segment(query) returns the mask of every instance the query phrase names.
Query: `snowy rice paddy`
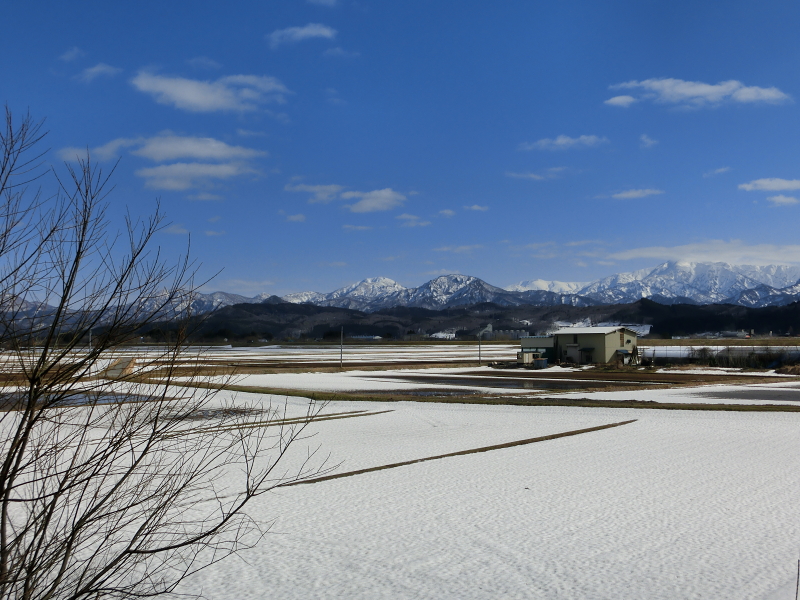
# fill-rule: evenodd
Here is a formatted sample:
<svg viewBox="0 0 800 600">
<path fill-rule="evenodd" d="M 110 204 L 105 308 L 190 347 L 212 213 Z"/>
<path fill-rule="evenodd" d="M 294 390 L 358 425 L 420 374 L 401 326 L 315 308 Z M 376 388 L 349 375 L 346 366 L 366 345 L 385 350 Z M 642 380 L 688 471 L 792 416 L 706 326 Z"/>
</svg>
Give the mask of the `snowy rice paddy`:
<svg viewBox="0 0 800 600">
<path fill-rule="evenodd" d="M 309 598 L 493 599 L 497 598 L 586 599 L 741 599 L 786 600 L 793 599 L 800 540 L 800 413 L 721 412 L 564 407 L 491 406 L 426 402 L 373 402 L 333 401 L 324 412 L 367 411 L 358 416 L 314 423 L 314 438 L 296 448 L 289 467 L 315 447 L 341 474 L 629 421 L 615 427 L 521 445 L 440 458 L 280 489 L 258 499 L 249 511 L 258 521 L 275 523 L 258 547 L 195 575 L 183 589 L 216 599 Z M 800 399 L 798 383 L 774 377 L 752 386 L 720 385 L 686 388 L 558 394 L 560 398 L 587 397 L 701 403 L 793 403 Z M 331 391 L 403 388 L 414 384 L 378 376 L 407 374 L 412 370 L 399 368 L 389 371 L 353 371 L 338 373 L 284 373 L 244 376 L 245 385 Z M 271 397 L 272 402 L 287 404 L 288 414 L 302 414 L 308 401 L 299 397 Z M 465 369 L 413 370 L 439 377 Z M 269 398 L 240 392 L 235 403 Z M 228 391 L 220 393 L 221 401 L 233 398 Z"/>
<path fill-rule="evenodd" d="M 524 598 L 671 599 L 682 598 L 769 599 L 792 598 L 800 535 L 800 444 L 797 433 L 800 415 L 787 413 L 746 413 L 393 403 L 333 402 L 326 411 L 368 410 L 392 412 L 316 423 L 313 442 L 345 472 L 635 419 L 618 427 L 514 447 L 452 457 L 276 490 L 253 505 L 251 514 L 264 522 L 276 519 L 270 534 L 253 550 L 202 572 L 185 588 L 215 599 L 274 598 Z M 298 412 L 306 404 L 299 398 L 288 399 Z"/>
</svg>

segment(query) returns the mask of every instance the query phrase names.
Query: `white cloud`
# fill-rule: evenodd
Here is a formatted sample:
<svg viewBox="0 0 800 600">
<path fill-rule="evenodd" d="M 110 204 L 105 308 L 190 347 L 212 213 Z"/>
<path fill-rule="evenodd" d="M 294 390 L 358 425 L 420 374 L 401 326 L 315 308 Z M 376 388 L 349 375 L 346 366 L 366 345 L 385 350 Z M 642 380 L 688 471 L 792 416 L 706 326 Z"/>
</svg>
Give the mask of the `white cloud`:
<svg viewBox="0 0 800 600">
<path fill-rule="evenodd" d="M 619 95 L 621 96 L 616 96 L 604 101 L 604 103 L 613 106 L 617 106 L 627 108 L 632 104 L 638 101 L 637 99 L 632 96 L 628 95 Z"/>
<path fill-rule="evenodd" d="M 104 63 L 100 63 L 92 67 L 84 69 L 78 77 L 81 81 L 88 83 L 100 76 L 112 76 L 122 71 L 122 69 L 114 67 Z"/>
<path fill-rule="evenodd" d="M 322 24 L 314 23 L 310 23 L 302 27 L 291 27 L 284 29 L 274 31 L 267 36 L 270 42 L 270 46 L 274 49 L 285 43 L 294 43 L 315 38 L 334 39 L 337 33 L 335 29 Z"/>
<path fill-rule="evenodd" d="M 703 176 L 705 178 L 712 177 L 730 171 L 730 167 L 723 167 L 704 173 Z"/>
<path fill-rule="evenodd" d="M 710 240 L 701 242 L 672 247 L 658 246 L 630 249 L 605 257 L 615 260 L 626 260 L 644 258 L 662 260 L 678 260 L 696 262 L 727 262 L 733 264 L 765 265 L 772 264 L 789 264 L 800 263 L 800 245 L 780 245 L 766 244 L 748 245 L 739 240 Z"/>
<path fill-rule="evenodd" d="M 100 146 L 89 149 L 90 148 L 67 147 L 58 151 L 58 155 L 61 160 L 68 161 L 75 161 L 85 158 L 88 152 L 92 159 L 98 161 L 106 161 L 118 157 L 120 153 L 120 148 L 136 145 L 141 142 L 141 138 L 132 139 L 124 138 L 118 138 Z"/>
<path fill-rule="evenodd" d="M 307 3 L 320 6 L 333 7 L 337 6 L 337 0 L 307 0 Z"/>
<path fill-rule="evenodd" d="M 781 194 L 782 195 L 771 196 L 766 199 L 774 206 L 786 206 L 796 204 L 798 203 L 798 199 L 790 196 L 786 196 Z"/>
<path fill-rule="evenodd" d="M 360 53 L 355 51 L 347 51 L 340 47 L 336 47 L 327 49 L 323 52 L 324 56 L 330 57 L 351 58 L 355 58 L 360 56 Z"/>
<path fill-rule="evenodd" d="M 440 210 L 438 214 L 439 214 L 445 217 L 449 218 L 455 215 L 456 214 L 454 210 L 448 209 L 443 209 L 445 210 Z"/>
<path fill-rule="evenodd" d="M 214 216 L 206 220 L 210 223 L 214 223 L 217 222 L 221 220 L 221 216 L 217 215 L 218 216 Z"/>
<path fill-rule="evenodd" d="M 630 189 L 612 195 L 613 198 L 618 199 L 634 199 L 647 197 L 647 196 L 663 194 L 664 190 L 652 189 Z"/>
<path fill-rule="evenodd" d="M 462 207 L 466 210 L 477 211 L 488 211 L 489 207 L 487 206 L 483 206 L 475 204 L 470 206 L 466 206 Z"/>
<path fill-rule="evenodd" d="M 305 215 L 301 214 L 296 214 L 294 215 L 288 215 L 286 216 L 286 220 L 290 222 L 305 222 L 306 219 Z"/>
<path fill-rule="evenodd" d="M 395 218 L 403 221 L 401 226 L 406 227 L 422 227 L 432 225 L 431 221 L 425 221 L 421 220 L 418 216 L 405 213 L 395 217 Z"/>
<path fill-rule="evenodd" d="M 184 226 L 179 224 L 174 224 L 176 225 L 171 225 L 163 229 L 163 233 L 175 235 L 184 235 L 190 233 Z"/>
<path fill-rule="evenodd" d="M 352 212 L 359 213 L 384 211 L 401 206 L 406 199 L 406 196 L 389 188 L 367 192 L 360 192 L 354 191 L 341 194 L 341 198 L 345 199 L 360 198 L 360 200 L 354 204 L 346 206 Z"/>
<path fill-rule="evenodd" d="M 219 201 L 224 200 L 224 197 L 220 195 L 202 192 L 197 194 L 187 196 L 187 198 L 191 200 L 202 201 Z M 222 217 L 213 217 L 208 220 L 210 222 L 214 222 L 220 219 Z"/>
<path fill-rule="evenodd" d="M 347 231 L 364 231 L 373 229 L 373 228 L 369 226 L 357 225 L 359 226 L 353 225 L 343 225 L 342 228 Z"/>
<path fill-rule="evenodd" d="M 434 251 L 441 252 L 464 253 L 468 253 L 474 250 L 483 248 L 483 245 L 478 244 L 476 245 L 446 246 L 437 248 L 435 248 Z"/>
<path fill-rule="evenodd" d="M 642 148 L 649 148 L 660 143 L 656 140 L 651 138 L 645 134 L 640 135 L 640 143 Z"/>
<path fill-rule="evenodd" d="M 544 138 L 532 143 L 524 142 L 519 145 L 519 150 L 562 150 L 577 147 L 593 147 L 610 142 L 607 138 L 594 135 L 584 135 L 574 138 L 564 135 L 559 135 L 554 139 Z"/>
<path fill-rule="evenodd" d="M 268 155 L 265 152 L 240 146 L 232 146 L 216 139 L 190 136 L 179 136 L 167 131 L 157 136 L 132 138 L 118 138 L 88 151 L 93 160 L 103 161 L 118 158 L 122 149 L 136 147 L 131 153 L 157 162 L 161 162 L 185 158 L 204 160 L 228 161 L 248 159 Z M 88 149 L 70 147 L 59 150 L 61 160 L 72 161 L 85 156 Z"/>
<path fill-rule="evenodd" d="M 210 58 L 203 56 L 193 57 L 185 62 L 194 68 L 201 69 L 219 69 L 223 66 L 220 63 Z"/>
<path fill-rule="evenodd" d="M 343 186 L 333 184 L 329 185 L 313 185 L 301 184 L 295 185 L 287 184 L 284 188 L 285 191 L 298 192 L 307 192 L 313 194 L 313 197 L 309 199 L 309 203 L 327 203 L 334 199 L 335 196 L 344 189 Z"/>
<path fill-rule="evenodd" d="M 505 175 L 511 178 L 525 179 L 536 180 L 544 180 L 547 178 L 538 174 L 528 172 L 522 173 L 506 172 Z"/>
<path fill-rule="evenodd" d="M 256 170 L 244 164 L 232 163 L 219 164 L 207 163 L 176 163 L 168 165 L 162 165 L 155 167 L 136 170 L 136 175 L 146 180 L 145 186 L 153 189 L 176 190 L 184 190 L 204 185 L 215 179 L 226 179 L 247 174 L 258 174 Z"/>
<path fill-rule="evenodd" d="M 59 56 L 59 60 L 66 62 L 70 62 L 82 57 L 86 55 L 84 51 L 80 49 L 76 46 L 73 46 L 72 48 L 66 51 L 66 52 Z"/>
<path fill-rule="evenodd" d="M 166 134 L 144 139 L 142 145 L 130 153 L 159 162 L 174 160 L 180 158 L 190 158 L 200 160 L 216 160 L 223 161 L 228 160 L 247 159 L 267 155 L 265 152 L 239 146 L 232 146 L 213 138 L 207 138 Z"/>
<path fill-rule="evenodd" d="M 138 90 L 152 95 L 156 102 L 192 112 L 234 111 L 243 112 L 257 110 L 260 105 L 271 103 L 285 103 L 287 94 L 293 93 L 276 78 L 267 76 L 245 75 L 235 75 L 223 77 L 214 81 L 204 81 L 158 75 L 142 70 L 130 81 Z"/>
<path fill-rule="evenodd" d="M 747 191 L 791 191 L 800 189 L 800 180 L 789 180 L 777 178 L 765 178 L 752 181 L 748 183 L 738 185 L 738 188 Z"/>
<path fill-rule="evenodd" d="M 682 105 L 688 107 L 716 106 L 724 102 L 747 103 L 778 103 L 791 100 L 790 96 L 775 87 L 765 88 L 754 86 L 746 86 L 736 79 L 713 84 L 670 78 L 653 78 L 641 81 L 635 80 L 610 86 L 611 90 L 637 90 L 640 94 L 639 100 L 648 99 L 658 103 Z M 633 96 L 618 96 L 605 102 L 626 107 L 630 102 L 619 99 Z"/>
</svg>

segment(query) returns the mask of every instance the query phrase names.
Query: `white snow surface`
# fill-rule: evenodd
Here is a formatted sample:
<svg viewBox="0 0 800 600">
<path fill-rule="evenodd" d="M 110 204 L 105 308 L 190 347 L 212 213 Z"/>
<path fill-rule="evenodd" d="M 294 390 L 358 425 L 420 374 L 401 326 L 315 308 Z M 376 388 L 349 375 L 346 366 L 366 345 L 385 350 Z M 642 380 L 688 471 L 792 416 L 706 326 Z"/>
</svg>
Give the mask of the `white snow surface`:
<svg viewBox="0 0 800 600">
<path fill-rule="evenodd" d="M 494 599 L 499 598 L 646 600 L 696 598 L 783 600 L 793 598 L 800 523 L 800 455 L 797 433 L 800 415 L 789 414 L 455 405 L 428 403 L 368 403 L 334 402 L 325 409 L 330 412 L 392 409 L 390 413 L 320 422 L 310 443 L 348 471 L 632 419 L 628 425 L 534 444 L 436 460 L 317 483 L 278 489 L 252 504 L 250 514 L 264 523 L 276 519 L 270 533 L 254 549 L 202 571 L 178 590 L 218 600 L 276 598 Z M 302 399 L 289 399 L 301 409 Z"/>
</svg>

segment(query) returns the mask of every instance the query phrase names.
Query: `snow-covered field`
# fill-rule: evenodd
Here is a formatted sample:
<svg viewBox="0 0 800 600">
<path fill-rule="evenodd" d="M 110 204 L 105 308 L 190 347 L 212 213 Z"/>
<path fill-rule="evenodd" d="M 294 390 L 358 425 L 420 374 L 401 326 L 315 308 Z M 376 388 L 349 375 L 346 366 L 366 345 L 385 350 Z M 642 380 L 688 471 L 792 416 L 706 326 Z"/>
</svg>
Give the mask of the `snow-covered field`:
<svg viewBox="0 0 800 600">
<path fill-rule="evenodd" d="M 250 513 L 264 522 L 276 519 L 270 534 L 254 549 L 199 573 L 184 588 L 213 599 L 276 598 L 551 598 L 643 599 L 709 598 L 774 600 L 793 598 L 800 536 L 800 414 L 790 414 L 456 405 L 428 403 L 333 402 L 325 412 L 392 410 L 387 413 L 316 423 L 312 443 L 344 472 L 633 419 L 627 425 L 533 444 L 435 460 L 328 481 L 283 488 L 257 500 Z M 290 397 L 291 412 L 301 411 L 306 401 Z"/>
</svg>

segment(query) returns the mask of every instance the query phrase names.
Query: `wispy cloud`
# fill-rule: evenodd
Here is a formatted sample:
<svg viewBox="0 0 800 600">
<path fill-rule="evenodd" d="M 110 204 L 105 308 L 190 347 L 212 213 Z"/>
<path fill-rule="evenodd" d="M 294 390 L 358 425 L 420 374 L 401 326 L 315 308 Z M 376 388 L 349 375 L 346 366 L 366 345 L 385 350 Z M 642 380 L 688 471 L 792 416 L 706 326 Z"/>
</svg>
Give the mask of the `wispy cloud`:
<svg viewBox="0 0 800 600">
<path fill-rule="evenodd" d="M 274 49 L 286 43 L 295 43 L 315 38 L 330 39 L 334 39 L 337 33 L 336 30 L 323 24 L 315 23 L 310 23 L 302 27 L 291 27 L 274 31 L 267 36 L 271 47 Z"/>
<path fill-rule="evenodd" d="M 286 221 L 293 222 L 303 222 L 307 221 L 305 215 L 301 214 L 297 214 L 293 215 L 287 215 L 286 217 Z"/>
<path fill-rule="evenodd" d="M 199 56 L 187 60 L 186 62 L 192 67 L 198 69 L 203 69 L 214 70 L 219 69 L 223 66 L 220 63 L 208 57 L 204 56 Z"/>
<path fill-rule="evenodd" d="M 249 174 L 258 174 L 258 171 L 245 164 L 230 163 L 224 164 L 196 163 L 177 163 L 149 168 L 139 169 L 134 173 L 138 176 L 144 178 L 146 187 L 153 189 L 180 191 L 208 184 L 214 180 L 226 180 L 231 178 Z"/>
<path fill-rule="evenodd" d="M 616 199 L 633 199 L 642 198 L 653 195 L 659 195 L 664 193 L 664 190 L 652 189 L 632 189 L 612 194 L 612 197 Z"/>
<path fill-rule="evenodd" d="M 640 146 L 643 148 L 649 148 L 660 143 L 656 140 L 651 138 L 646 134 L 642 134 L 639 139 L 640 139 Z"/>
<path fill-rule="evenodd" d="M 200 193 L 186 196 L 190 200 L 203 201 L 219 201 L 224 200 L 224 197 L 220 195 L 204 192 Z M 208 221 L 212 223 L 222 218 L 218 216 L 216 217 L 211 217 Z"/>
<path fill-rule="evenodd" d="M 342 226 L 342 230 L 343 229 L 347 231 L 364 231 L 373 229 L 373 228 L 369 226 L 359 225 L 351 225 L 347 224 Z"/>
<path fill-rule="evenodd" d="M 432 225 L 431 221 L 423 220 L 422 221 L 420 217 L 406 213 L 400 215 L 395 217 L 397 219 L 403 221 L 401 226 L 406 227 L 422 227 Z"/>
<path fill-rule="evenodd" d="M 490 207 L 486 206 L 483 206 L 476 204 L 469 206 L 464 206 L 462 207 L 466 210 L 477 211 L 488 211 Z"/>
<path fill-rule="evenodd" d="M 307 3 L 320 6 L 330 7 L 334 7 L 338 4 L 337 0 L 307 0 Z"/>
<path fill-rule="evenodd" d="M 142 70 L 130 82 L 140 91 L 151 95 L 156 102 L 191 112 L 204 112 L 227 111 L 246 112 L 258 110 L 262 105 L 272 103 L 285 103 L 287 95 L 292 93 L 276 78 L 267 76 L 245 75 L 234 75 L 223 77 L 214 81 L 204 81 L 178 77 L 163 76 Z"/>
<path fill-rule="evenodd" d="M 266 152 L 240 146 L 233 146 L 219 140 L 207 137 L 180 136 L 172 134 L 165 134 L 149 138 L 145 138 L 139 148 L 130 153 L 160 162 L 184 158 L 191 158 L 201 160 L 235 160 L 248 159 L 261 156 L 267 156 Z"/>
<path fill-rule="evenodd" d="M 71 62 L 86 55 L 84 51 L 80 49 L 76 46 L 74 46 L 59 56 L 59 60 L 66 62 Z"/>
<path fill-rule="evenodd" d="M 539 181 L 547 179 L 545 176 L 529 172 L 523 173 L 509 172 L 505 172 L 506 177 L 521 179 L 535 180 Z"/>
<path fill-rule="evenodd" d="M 311 193 L 312 197 L 309 199 L 309 203 L 327 203 L 334 199 L 336 195 L 344 189 L 343 186 L 333 184 L 327 185 L 315 185 L 299 184 L 295 185 L 287 184 L 284 188 L 285 191 L 296 192 L 304 192 Z"/>
<path fill-rule="evenodd" d="M 787 191 L 800 190 L 800 180 L 790 180 L 778 178 L 764 178 L 751 181 L 751 182 L 738 185 L 738 188 L 747 191 Z"/>
<path fill-rule="evenodd" d="M 454 210 L 448 209 L 442 209 L 444 210 L 440 210 L 438 214 L 444 217 L 449 218 L 455 215 L 456 214 Z"/>
<path fill-rule="evenodd" d="M 183 225 L 179 224 L 173 224 L 163 229 L 162 232 L 167 234 L 176 235 L 184 235 L 189 233 L 188 229 L 186 229 Z"/>
<path fill-rule="evenodd" d="M 103 161 L 117 158 L 123 149 L 134 148 L 129 153 L 158 162 L 162 162 L 184 158 L 221 161 L 242 160 L 266 156 L 266 152 L 240 146 L 233 146 L 214 138 L 176 135 L 168 131 L 156 136 L 132 138 L 118 138 L 107 143 L 89 150 L 91 156 L 96 160 Z M 59 150 L 59 155 L 62 160 L 71 161 L 86 154 L 86 149 L 70 147 Z"/>
<path fill-rule="evenodd" d="M 628 95 L 621 95 L 619 96 L 615 96 L 603 102 L 608 105 L 621 107 L 626 108 L 638 100 L 632 96 Z"/>
<path fill-rule="evenodd" d="M 111 66 L 105 63 L 100 63 L 92 67 L 84 69 L 78 77 L 82 81 L 88 83 L 99 77 L 103 76 L 107 77 L 115 75 L 121 72 L 122 69 Z"/>
<path fill-rule="evenodd" d="M 379 190 L 375 190 L 368 192 L 362 192 L 354 191 L 342 193 L 340 198 L 347 199 L 359 198 L 357 203 L 350 205 L 346 205 L 351 212 L 360 213 L 386 211 L 402 205 L 406 199 L 406 196 L 389 188 Z"/>
<path fill-rule="evenodd" d="M 553 139 L 549 138 L 544 138 L 534 142 L 524 142 L 519 145 L 519 150 L 564 150 L 579 147 L 595 147 L 609 142 L 608 138 L 594 135 L 582 135 L 575 138 L 564 135 L 560 135 Z"/>
<path fill-rule="evenodd" d="M 438 276 L 445 275 L 458 274 L 461 272 L 457 270 L 442 268 L 444 269 L 439 269 L 423 273 L 426 275 L 433 275 Z"/>
<path fill-rule="evenodd" d="M 332 262 L 326 262 L 320 263 L 319 262 L 320 266 L 334 267 L 338 268 L 347 266 L 347 263 L 342 261 L 336 261 Z"/>
<path fill-rule="evenodd" d="M 263 132 L 250 130 L 241 128 L 237 128 L 236 131 L 237 135 L 244 137 L 264 137 L 266 134 Z"/>
<path fill-rule="evenodd" d="M 615 260 L 627 260 L 644 258 L 662 260 L 680 260 L 696 262 L 727 262 L 733 264 L 767 265 L 772 264 L 793 264 L 800 263 L 800 245 L 781 245 L 765 244 L 749 245 L 739 240 L 709 240 L 701 242 L 671 247 L 659 246 L 636 248 L 612 254 L 606 257 Z"/>
<path fill-rule="evenodd" d="M 209 237 L 213 237 L 222 236 L 226 234 L 226 231 L 218 230 L 220 231 L 214 230 L 205 230 L 204 234 Z"/>
<path fill-rule="evenodd" d="M 440 252 L 463 253 L 468 253 L 473 251 L 479 249 L 483 248 L 483 245 L 477 244 L 475 245 L 446 246 L 433 249 L 435 251 Z"/>
<path fill-rule="evenodd" d="M 790 196 L 781 195 L 770 196 L 766 199 L 774 206 L 786 206 L 793 205 L 798 203 L 798 199 Z"/>
<path fill-rule="evenodd" d="M 707 172 L 703 174 L 703 177 L 706 178 L 713 177 L 727 172 L 730 171 L 730 167 L 724 167 L 716 169 Z"/>
<path fill-rule="evenodd" d="M 750 104 L 757 103 L 781 103 L 791 100 L 790 96 L 775 87 L 766 88 L 755 86 L 745 86 L 741 81 L 729 80 L 714 84 L 670 78 L 654 78 L 640 81 L 634 80 L 610 86 L 610 90 L 633 90 L 639 93 L 639 97 L 627 96 L 617 96 L 606 101 L 606 104 L 626 107 L 637 100 L 651 100 L 657 103 L 679 105 L 698 108 L 718 105 L 727 102 Z"/>
<path fill-rule="evenodd" d="M 327 57 L 350 58 L 356 58 L 360 56 L 360 52 L 344 50 L 344 49 L 340 47 L 333 47 L 335 48 L 330 48 L 323 51 L 323 55 Z"/>
</svg>

